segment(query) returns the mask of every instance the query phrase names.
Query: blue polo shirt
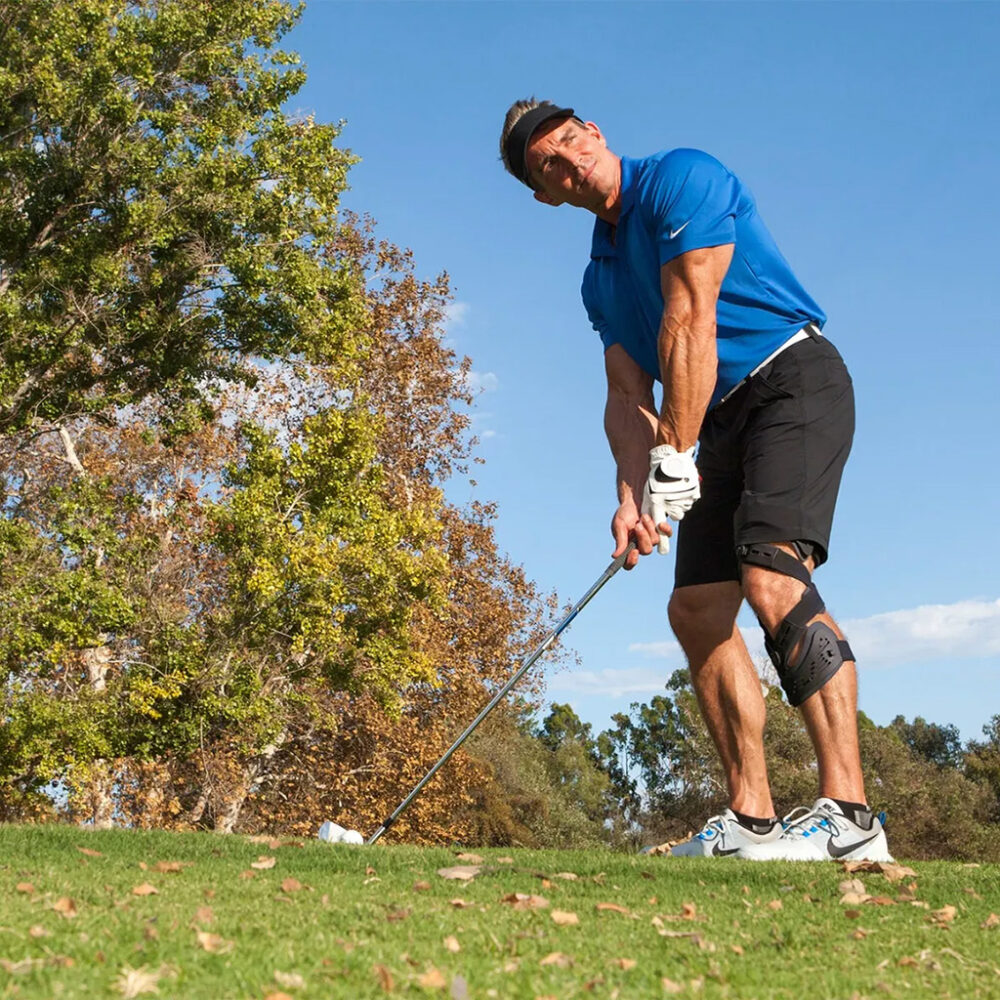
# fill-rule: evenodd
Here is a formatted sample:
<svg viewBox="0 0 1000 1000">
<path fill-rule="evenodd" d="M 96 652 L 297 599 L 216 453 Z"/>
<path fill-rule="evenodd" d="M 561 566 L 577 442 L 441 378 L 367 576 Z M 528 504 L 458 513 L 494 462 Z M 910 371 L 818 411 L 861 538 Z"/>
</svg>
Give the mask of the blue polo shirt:
<svg viewBox="0 0 1000 1000">
<path fill-rule="evenodd" d="M 760 217 L 751 193 L 734 174 L 710 155 L 694 149 L 673 149 L 640 159 L 622 158 L 621 208 L 617 228 L 598 218 L 595 222 L 590 260 L 581 289 L 586 310 L 606 349 L 617 343 L 651 376 L 660 379 L 657 343 L 663 308 L 659 269 L 673 258 L 690 250 L 733 243 L 733 258 L 720 290 L 717 308 L 718 377 L 710 406 L 714 404 L 809 320 L 823 326 L 827 316 L 800 285 Z"/>
</svg>

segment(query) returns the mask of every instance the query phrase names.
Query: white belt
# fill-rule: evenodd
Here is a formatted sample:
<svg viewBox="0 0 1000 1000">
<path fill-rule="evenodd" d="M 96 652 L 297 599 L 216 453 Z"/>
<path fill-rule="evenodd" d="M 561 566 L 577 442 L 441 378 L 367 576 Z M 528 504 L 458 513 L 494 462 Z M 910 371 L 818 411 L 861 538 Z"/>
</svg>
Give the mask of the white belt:
<svg viewBox="0 0 1000 1000">
<path fill-rule="evenodd" d="M 810 322 L 800 329 L 768 356 L 739 382 L 720 400 L 718 406 L 728 400 L 733 394 L 782 353 L 793 345 L 811 337 L 822 336 L 820 329 L 816 324 Z"/>
</svg>

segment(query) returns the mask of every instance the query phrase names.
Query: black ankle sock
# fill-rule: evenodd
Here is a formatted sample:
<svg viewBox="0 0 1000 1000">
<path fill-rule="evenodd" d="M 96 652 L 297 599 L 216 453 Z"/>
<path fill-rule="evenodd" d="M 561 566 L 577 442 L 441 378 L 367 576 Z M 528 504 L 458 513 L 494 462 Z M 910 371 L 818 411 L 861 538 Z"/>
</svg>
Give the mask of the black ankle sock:
<svg viewBox="0 0 1000 1000">
<path fill-rule="evenodd" d="M 832 799 L 841 809 L 846 817 L 863 829 L 871 829 L 873 822 L 873 815 L 867 804 L 834 799 Z"/>
<path fill-rule="evenodd" d="M 770 833 L 777 822 L 777 817 L 766 818 L 752 817 L 732 809 L 733 813 L 739 823 L 747 829 L 752 832 L 759 835 Z"/>
</svg>

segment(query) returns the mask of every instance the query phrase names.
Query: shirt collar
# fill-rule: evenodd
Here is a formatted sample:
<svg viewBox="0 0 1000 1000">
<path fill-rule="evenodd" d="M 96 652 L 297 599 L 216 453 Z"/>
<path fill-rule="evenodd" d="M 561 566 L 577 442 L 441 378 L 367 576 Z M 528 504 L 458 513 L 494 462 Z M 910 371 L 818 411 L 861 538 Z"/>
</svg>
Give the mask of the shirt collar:
<svg viewBox="0 0 1000 1000">
<path fill-rule="evenodd" d="M 620 160 L 621 166 L 621 179 L 619 225 L 630 210 L 634 201 L 635 191 L 634 183 L 636 170 L 636 161 L 623 156 Z M 592 238 L 591 258 L 617 256 L 616 244 L 612 242 L 612 231 L 614 227 L 600 218 L 596 218 Z"/>
</svg>

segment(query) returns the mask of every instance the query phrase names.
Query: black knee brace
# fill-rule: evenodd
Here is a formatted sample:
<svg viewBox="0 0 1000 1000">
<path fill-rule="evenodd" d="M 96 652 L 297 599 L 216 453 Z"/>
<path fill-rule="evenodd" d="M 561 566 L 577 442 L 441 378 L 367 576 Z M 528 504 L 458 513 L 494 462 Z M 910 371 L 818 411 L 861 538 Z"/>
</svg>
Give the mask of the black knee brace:
<svg viewBox="0 0 1000 1000">
<path fill-rule="evenodd" d="M 736 547 L 740 562 L 763 567 L 792 577 L 807 585 L 806 591 L 778 627 L 773 638 L 761 622 L 765 635 L 765 648 L 776 670 L 790 704 L 797 707 L 830 680 L 846 660 L 853 660 L 854 656 L 848 643 L 838 638 L 835 632 L 823 622 L 807 623 L 825 610 L 825 605 L 812 581 L 810 572 L 801 562 L 771 543 L 753 543 Z M 799 654 L 792 663 L 792 652 L 801 641 Z M 804 550 L 796 545 L 798 552 Z"/>
</svg>

